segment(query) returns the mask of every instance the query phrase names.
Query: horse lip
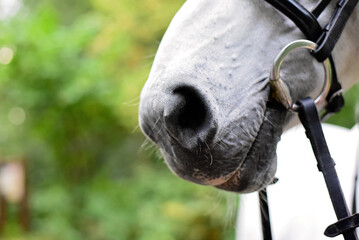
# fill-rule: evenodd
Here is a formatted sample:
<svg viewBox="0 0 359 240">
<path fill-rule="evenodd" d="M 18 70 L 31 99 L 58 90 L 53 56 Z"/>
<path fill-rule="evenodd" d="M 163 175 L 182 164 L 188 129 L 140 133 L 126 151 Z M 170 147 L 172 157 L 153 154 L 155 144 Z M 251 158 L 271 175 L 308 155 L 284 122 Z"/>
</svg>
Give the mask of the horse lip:
<svg viewBox="0 0 359 240">
<path fill-rule="evenodd" d="M 242 168 L 245 163 L 248 159 L 249 158 L 248 155 L 251 151 L 260 131 L 260 129 L 259 129 L 255 138 L 247 153 L 243 159 L 240 163 L 236 170 L 226 176 L 222 182 L 218 183 L 216 182 L 218 181 L 213 182 L 216 184 L 208 184 L 215 187 L 220 188 L 230 182 L 234 181 L 236 177 L 239 179 L 242 171 L 243 170 Z M 265 117 L 263 117 L 262 122 L 264 118 Z"/>
<path fill-rule="evenodd" d="M 268 100 L 267 107 L 264 117 L 268 121 L 263 121 L 262 125 L 258 132 L 256 137 L 251 146 L 247 154 L 236 171 L 231 176 L 228 180 L 221 184 L 215 186 L 215 187 L 229 191 L 245 193 L 256 191 L 260 190 L 271 182 L 274 176 L 276 169 L 276 147 L 278 142 L 279 142 L 286 113 L 285 109 L 283 107 L 273 106 L 271 100 Z M 261 175 L 253 176 L 258 173 L 258 169 L 253 170 L 253 164 L 257 166 L 259 165 L 265 168 L 261 170 Z M 264 141 L 265 141 L 264 151 L 260 148 Z M 258 154 L 258 150 L 262 150 L 265 155 Z M 267 137 L 272 137 L 271 141 L 266 140 Z M 271 131 L 271 135 L 267 133 Z M 271 108 L 268 108 L 269 104 Z"/>
</svg>

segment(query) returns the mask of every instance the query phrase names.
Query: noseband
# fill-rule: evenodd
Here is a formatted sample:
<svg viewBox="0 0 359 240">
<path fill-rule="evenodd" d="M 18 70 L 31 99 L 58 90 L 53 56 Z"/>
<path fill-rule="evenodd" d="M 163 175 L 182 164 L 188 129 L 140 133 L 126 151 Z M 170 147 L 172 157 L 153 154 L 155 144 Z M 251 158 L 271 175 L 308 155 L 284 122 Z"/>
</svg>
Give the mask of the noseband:
<svg viewBox="0 0 359 240">
<path fill-rule="evenodd" d="M 321 94 L 316 98 L 315 103 L 324 102 L 325 108 L 325 112 L 322 117 L 340 111 L 344 104 L 341 86 L 338 80 L 333 59 L 331 54 L 347 22 L 359 0 L 339 0 L 336 5 L 336 8 L 328 24 L 323 29 L 318 21 L 318 17 L 327 7 L 332 0 L 321 0 L 312 11 L 308 10 L 295 0 L 264 0 L 266 1 L 294 22 L 297 27 L 303 32 L 307 39 L 294 42 L 286 46 L 278 56 L 274 63 L 270 78 L 273 95 L 276 100 L 281 103 L 288 109 L 298 112 L 301 121 L 311 142 L 313 150 L 317 160 L 319 170 L 323 173 L 338 221 L 327 228 L 324 234 L 329 237 L 334 237 L 343 233 L 345 240 L 359 240 L 354 229 L 359 226 L 359 214 L 351 215 L 346 204 L 339 180 L 334 167 L 334 162 L 330 155 L 322 130 L 316 106 L 313 100 L 309 98 L 300 100 L 296 103 L 293 102 L 279 76 L 279 72 L 281 64 L 285 56 L 294 48 L 309 48 L 312 54 L 319 62 L 323 62 L 326 75 L 326 79 Z M 259 192 L 261 208 L 263 238 L 266 240 L 272 240 L 269 217 L 269 213 L 267 201 L 267 191 L 265 189 Z"/>
</svg>

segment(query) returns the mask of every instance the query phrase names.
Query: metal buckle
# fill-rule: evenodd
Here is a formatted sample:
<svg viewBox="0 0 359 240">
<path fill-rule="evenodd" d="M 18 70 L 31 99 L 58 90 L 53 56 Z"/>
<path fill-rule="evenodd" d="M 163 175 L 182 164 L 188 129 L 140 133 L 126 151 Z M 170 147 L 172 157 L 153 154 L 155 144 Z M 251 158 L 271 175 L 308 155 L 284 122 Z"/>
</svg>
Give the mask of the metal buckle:
<svg viewBox="0 0 359 240">
<path fill-rule="evenodd" d="M 292 42 L 285 46 L 277 56 L 274 62 L 270 76 L 270 83 L 272 90 L 274 94 L 274 98 L 284 106 L 287 110 L 298 111 L 298 105 L 293 102 L 288 90 L 284 84 L 280 77 L 280 69 L 285 57 L 292 51 L 298 48 L 304 48 L 312 50 L 316 50 L 317 44 L 311 41 L 307 40 L 297 40 Z M 325 103 L 325 99 L 329 92 L 332 79 L 332 71 L 329 59 L 326 59 L 323 63 L 324 68 L 325 72 L 325 78 L 323 87 L 320 93 L 314 101 L 317 107 L 318 106 Z"/>
</svg>

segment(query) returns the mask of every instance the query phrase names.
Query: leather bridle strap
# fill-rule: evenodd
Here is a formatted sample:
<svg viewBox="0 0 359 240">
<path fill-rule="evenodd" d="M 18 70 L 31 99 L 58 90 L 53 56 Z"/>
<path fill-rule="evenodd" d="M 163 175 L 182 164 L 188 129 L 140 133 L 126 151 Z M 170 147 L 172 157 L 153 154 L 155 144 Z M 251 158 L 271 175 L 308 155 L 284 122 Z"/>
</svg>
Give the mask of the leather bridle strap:
<svg viewBox="0 0 359 240">
<path fill-rule="evenodd" d="M 323 0 L 319 2 L 316 7 L 312 10 L 312 13 L 317 19 L 320 15 L 329 4 L 331 0 Z"/>
<path fill-rule="evenodd" d="M 308 40 L 316 42 L 322 34 L 323 30 L 319 23 L 314 15 L 299 3 L 297 1 L 289 0 L 264 0 L 277 9 L 294 22 L 297 27 L 301 30 Z"/>
<path fill-rule="evenodd" d="M 331 53 L 340 37 L 345 26 L 348 20 L 359 0 L 339 0 L 334 13 L 328 24 L 323 29 L 320 25 L 317 19 L 329 4 L 331 0 L 320 0 L 312 12 L 309 11 L 295 0 L 264 0 L 276 8 L 294 22 L 297 27 L 303 32 L 307 39 L 317 43 L 318 46 L 316 50 L 312 52 L 313 56 L 320 62 L 324 61 L 325 59 L 329 58 L 332 69 L 332 86 L 326 99 L 327 103 L 325 114 L 338 112 L 344 106 L 344 99 L 342 95 L 341 85 L 338 80 L 333 59 Z M 359 221 L 359 215 L 355 215 L 347 218 L 344 217 L 349 215 L 346 205 L 344 210 L 335 209 L 338 217 L 341 221 L 328 227 L 327 236 L 339 234 L 344 232 L 345 239 L 357 239 L 354 231 L 348 231 L 348 229 L 352 229 L 358 226 L 353 223 L 354 219 Z M 267 201 L 267 196 L 266 189 L 262 189 L 259 193 L 260 202 L 262 211 L 261 212 L 263 236 L 264 240 L 272 240 L 271 234 L 269 213 Z M 334 200 L 333 205 L 340 205 L 341 200 Z M 263 207 L 265 208 L 263 212 Z"/>
<path fill-rule="evenodd" d="M 352 216 L 348 209 L 338 176 L 335 169 L 335 163 L 330 154 L 323 132 L 316 106 L 311 98 L 304 98 L 306 99 L 299 100 L 297 104 L 299 105 L 298 112 L 300 120 L 306 131 L 306 135 L 311 142 L 312 148 L 318 164 L 318 170 L 323 174 L 335 213 L 339 221 L 336 223 L 329 226 L 325 232 L 325 236 L 332 237 L 343 234 L 345 240 L 358 240 L 355 229 L 359 225 L 358 221 L 359 217 L 358 213 Z"/>
<path fill-rule="evenodd" d="M 270 216 L 269 211 L 268 198 L 267 193 L 267 189 L 265 188 L 260 191 L 259 192 L 259 199 L 261 218 L 262 229 L 263 239 L 266 240 L 272 240 L 272 236 L 270 220 L 269 218 Z"/>
<path fill-rule="evenodd" d="M 325 114 L 338 112 L 344 106 L 344 99 L 341 94 L 342 90 L 336 74 L 334 62 L 331 53 L 341 34 L 358 1 L 359 0 L 342 0 L 338 1 L 336 9 L 330 21 L 323 30 L 317 19 L 331 1 L 329 0 L 324 0 L 320 1 L 312 12 L 309 11 L 295 0 L 264 0 L 273 6 L 293 21 L 298 28 L 303 32 L 307 39 L 317 43 L 318 47 L 313 53 L 313 56 L 320 62 L 324 61 L 328 57 L 330 61 L 333 69 L 332 85 L 326 100 L 327 100 L 326 112 Z"/>
<path fill-rule="evenodd" d="M 294 22 L 299 29 L 303 32 L 308 39 L 317 43 L 318 47 L 313 53 L 314 56 L 320 63 L 330 56 L 335 45 L 340 37 L 347 22 L 359 0 L 342 0 L 338 1 L 336 9 L 331 19 L 323 30 L 317 19 L 317 18 L 328 5 L 331 0 L 321 0 L 313 11 L 313 12 L 308 11 L 308 10 L 295 0 L 265 0 L 280 11 Z"/>
<path fill-rule="evenodd" d="M 320 63 L 329 57 L 335 45 L 339 39 L 346 24 L 354 9 L 358 2 L 358 0 L 342 0 L 337 3 L 336 10 L 329 23 L 328 23 L 319 39 L 317 39 L 318 48 L 314 52 L 313 54 Z"/>
</svg>

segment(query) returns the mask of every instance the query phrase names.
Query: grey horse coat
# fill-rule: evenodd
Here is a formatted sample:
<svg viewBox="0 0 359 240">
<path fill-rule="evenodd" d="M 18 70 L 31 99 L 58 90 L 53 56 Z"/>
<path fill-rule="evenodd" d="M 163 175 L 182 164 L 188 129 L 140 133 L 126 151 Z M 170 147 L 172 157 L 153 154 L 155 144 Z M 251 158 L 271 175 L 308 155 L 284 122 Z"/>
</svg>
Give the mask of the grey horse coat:
<svg viewBox="0 0 359 240">
<path fill-rule="evenodd" d="M 268 78 L 272 63 L 279 50 L 290 42 L 304 37 L 298 28 L 288 19 L 263 0 L 223 0 L 219 1 L 201 0 L 188 0 L 174 18 L 161 42 L 149 77 L 142 91 L 139 112 L 139 121 L 141 129 L 159 147 L 169 168 L 180 177 L 199 184 L 214 186 L 225 190 L 245 193 L 259 190 L 271 182 L 275 174 L 277 166 L 276 148 L 283 130 L 290 127 L 297 120 L 288 113 L 268 106 L 269 90 Z M 281 75 L 294 100 L 308 96 L 313 96 L 321 88 L 323 76 L 322 66 L 305 50 L 297 50 L 287 57 L 281 71 Z M 357 38 L 358 34 L 358 12 L 355 12 L 349 21 L 345 30 L 333 53 L 341 83 L 346 88 L 353 84 L 359 74 L 358 57 L 359 50 Z M 314 6 L 314 1 L 301 1 L 309 9 Z M 326 22 L 330 14 L 330 10 L 321 16 L 320 20 Z"/>
<path fill-rule="evenodd" d="M 235 192 L 248 193 L 260 190 L 271 182 L 277 171 L 277 146 L 283 131 L 290 128 L 298 122 L 297 118 L 289 113 L 271 107 L 267 104 L 270 97 L 268 78 L 273 60 L 281 49 L 290 42 L 304 37 L 298 28 L 288 19 L 263 0 L 188 0 L 174 18 L 161 42 L 149 77 L 142 91 L 139 112 L 139 124 L 146 136 L 158 145 L 170 170 L 180 177 L 193 182 Z M 290 163 L 289 155 L 296 164 L 299 160 L 294 159 L 305 152 L 281 151 L 294 143 L 283 142 L 280 146 L 287 143 L 287 147 L 279 147 L 278 174 L 282 176 L 278 185 L 269 188 L 273 193 L 269 200 L 275 199 L 273 210 L 273 226 L 276 239 L 321 239 L 323 227 L 333 222 L 329 216 L 323 224 L 318 224 L 318 217 L 325 220 L 323 213 L 328 213 L 325 203 L 317 208 L 300 208 L 314 193 L 307 190 L 295 199 L 302 200 L 292 213 L 288 214 L 285 202 L 277 201 L 284 198 L 282 194 L 286 191 L 293 197 L 292 189 L 305 183 L 311 183 L 314 176 Z M 321 88 L 323 76 L 322 66 L 306 51 L 298 50 L 287 57 L 281 71 L 281 76 L 294 100 L 308 96 L 314 96 Z M 357 81 L 359 74 L 359 14 L 357 9 L 350 19 L 333 53 L 338 75 L 343 88 L 347 89 Z M 238 224 L 238 239 L 259 239 L 259 230 L 252 226 L 259 227 L 258 216 L 252 212 L 254 203 L 257 210 L 256 199 L 251 195 L 247 195 L 248 200 L 243 199 Z M 330 6 L 328 11 L 321 15 L 320 22 L 326 23 L 334 6 Z M 315 6 L 316 0 L 302 0 L 302 4 L 310 10 Z M 308 234 L 293 232 L 297 223 L 308 229 Z M 353 134 L 345 133 L 342 138 L 352 139 Z M 345 165 L 354 170 L 354 161 Z M 352 172 L 344 174 L 347 180 L 352 176 Z M 343 187 L 345 192 L 350 188 L 350 183 Z M 350 149 L 355 147 L 351 144 L 346 144 Z M 327 195 L 319 194 L 328 200 Z M 337 135 L 342 131 L 333 131 Z M 324 185 L 320 188 L 325 191 Z"/>
</svg>

